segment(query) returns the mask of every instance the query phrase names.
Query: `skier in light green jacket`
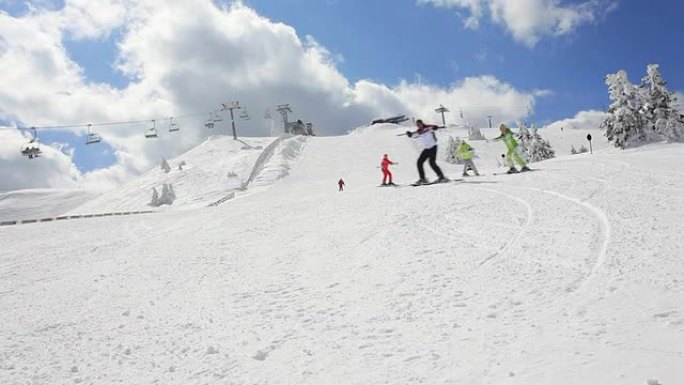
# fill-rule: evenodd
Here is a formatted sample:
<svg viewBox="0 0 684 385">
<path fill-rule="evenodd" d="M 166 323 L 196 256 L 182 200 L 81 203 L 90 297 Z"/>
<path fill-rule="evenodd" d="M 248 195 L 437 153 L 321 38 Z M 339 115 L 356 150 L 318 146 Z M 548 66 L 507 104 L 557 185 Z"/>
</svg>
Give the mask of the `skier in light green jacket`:
<svg viewBox="0 0 684 385">
<path fill-rule="evenodd" d="M 502 134 L 494 139 L 497 140 L 502 140 L 506 146 L 508 151 L 506 155 L 506 161 L 509 168 L 508 173 L 514 173 L 518 172 L 514 164 L 514 159 L 521 167 L 521 171 L 530 171 L 524 159 L 519 155 L 517 150 L 518 144 L 514 137 L 512 132 L 505 124 L 501 124 L 499 128 L 501 133 Z"/>
<path fill-rule="evenodd" d="M 479 173 L 472 159 L 474 150 L 465 140 L 461 140 L 459 147 L 455 150 L 455 154 L 458 158 L 462 159 L 464 163 L 463 176 L 469 176 L 468 172 L 467 174 L 468 169 L 472 170 L 476 176 L 479 176 Z"/>
</svg>

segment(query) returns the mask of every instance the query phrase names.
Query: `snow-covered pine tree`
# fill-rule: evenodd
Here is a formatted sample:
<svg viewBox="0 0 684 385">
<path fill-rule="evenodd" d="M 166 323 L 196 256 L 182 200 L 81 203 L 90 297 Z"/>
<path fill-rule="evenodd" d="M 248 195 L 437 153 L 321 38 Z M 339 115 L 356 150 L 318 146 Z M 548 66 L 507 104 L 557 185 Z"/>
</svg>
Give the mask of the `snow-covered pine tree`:
<svg viewBox="0 0 684 385">
<path fill-rule="evenodd" d="M 681 140 L 684 135 L 684 119 L 678 110 L 677 105 L 677 99 L 675 95 L 667 90 L 666 83 L 659 72 L 657 64 L 650 64 L 647 68 L 647 76 L 642 79 L 643 97 L 645 101 L 640 111 L 646 121 L 645 125 L 652 137 L 662 137 L 671 142 L 677 141 Z"/>
<path fill-rule="evenodd" d="M 454 164 L 461 164 L 463 163 L 462 159 L 458 158 L 455 154 L 456 149 L 460 146 L 460 138 L 458 137 L 454 138 L 449 136 L 448 140 L 446 156 L 445 160 L 449 163 Z"/>
<path fill-rule="evenodd" d="M 601 128 L 605 130 L 605 134 L 609 141 L 614 143 L 616 147 L 624 148 L 631 142 L 645 140 L 645 134 L 642 129 L 642 120 L 641 116 L 638 112 L 641 107 L 641 103 L 639 96 L 638 88 L 629 82 L 627 74 L 623 69 L 614 74 L 610 74 L 606 76 L 605 82 L 609 89 L 609 95 L 612 102 L 608 109 L 609 116 L 601 123 Z"/>
<path fill-rule="evenodd" d="M 527 148 L 529 161 L 534 162 L 554 158 L 555 156 L 555 152 L 548 141 L 543 139 L 539 133 L 537 128 L 533 125 L 530 131 L 528 131 L 532 138 L 531 142 L 529 143 Z"/>
<path fill-rule="evenodd" d="M 531 161 L 529 150 L 531 146 L 534 139 L 532 135 L 529 131 L 525 123 L 521 121 L 517 121 L 518 129 L 517 137 L 520 148 L 520 153 L 523 158 L 527 161 Z"/>
<path fill-rule="evenodd" d="M 578 152 L 576 148 L 575 149 L 574 145 L 571 145 L 571 147 L 570 154 L 573 155 L 578 154 Z"/>
<path fill-rule="evenodd" d="M 162 157 L 161 168 L 165 173 L 169 173 L 171 169 L 166 159 Z"/>
<path fill-rule="evenodd" d="M 160 205 L 159 202 L 159 195 L 157 190 L 153 186 L 153 191 L 152 198 L 149 204 L 149 205 L 153 207 L 157 207 Z"/>
<path fill-rule="evenodd" d="M 471 140 L 484 140 L 486 139 L 480 129 L 474 126 L 468 126 L 468 139 Z"/>
<path fill-rule="evenodd" d="M 175 198 L 175 193 L 171 184 L 163 184 L 162 188 L 162 192 L 160 197 L 158 200 L 158 205 L 161 205 L 166 204 L 171 205 L 174 201 L 176 197 Z"/>
</svg>

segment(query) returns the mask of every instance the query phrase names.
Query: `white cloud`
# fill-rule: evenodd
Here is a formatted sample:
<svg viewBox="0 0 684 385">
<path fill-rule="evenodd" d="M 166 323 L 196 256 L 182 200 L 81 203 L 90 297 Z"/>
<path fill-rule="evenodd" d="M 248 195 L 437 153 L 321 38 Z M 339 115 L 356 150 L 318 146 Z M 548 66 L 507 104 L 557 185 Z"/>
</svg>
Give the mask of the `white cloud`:
<svg viewBox="0 0 684 385">
<path fill-rule="evenodd" d="M 548 128 L 561 130 L 559 128 L 568 129 L 580 129 L 584 130 L 593 129 L 598 129 L 607 116 L 605 112 L 593 110 L 583 111 L 579 112 L 572 118 L 557 121 L 547 125 Z"/>
<path fill-rule="evenodd" d="M 168 122 L 157 122 L 161 132 L 157 140 L 143 138 L 143 131 L 150 123 L 93 127 L 114 150 L 117 161 L 111 168 L 81 175 L 67 155 L 55 150 L 55 154 L 30 162 L 18 154 L 19 140 L 2 148 L 1 155 L 23 170 L 12 179 L 0 178 L 0 189 L 34 187 L 42 181 L 45 187 L 66 187 L 76 184 L 109 186 L 156 165 L 162 156 L 170 158 L 197 144 L 208 135 L 230 132 L 227 119 L 211 131 L 202 126 L 203 120 L 222 103 L 237 100 L 250 111 L 252 120 L 238 122 L 238 135 L 251 136 L 270 134 L 270 123 L 261 118 L 265 109 L 288 102 L 294 110 L 293 118 L 313 122 L 318 134 L 337 134 L 378 117 L 404 113 L 408 115 L 437 120 L 436 107 L 442 104 L 453 110 L 463 109 L 470 119 L 484 121 L 489 113 L 504 122 L 525 116 L 527 104 L 533 106 L 539 91 L 521 91 L 491 76 L 470 77 L 447 88 L 402 80 L 396 87 L 362 79 L 353 85 L 337 68 L 337 58 L 310 36 L 300 38 L 292 27 L 266 19 L 240 3 L 221 7 L 209 0 L 148 0 L 144 2 L 129 0 L 110 0 L 97 3 L 83 0 L 69 0 L 63 9 L 37 11 L 16 18 L 0 12 L 0 115 L 1 119 L 39 126 L 56 124 L 140 120 L 204 112 L 208 115 L 180 120 L 181 131 L 173 134 L 165 132 Z M 110 34 L 116 28 L 119 32 L 117 68 L 132 80 L 123 89 L 86 79 L 82 68 L 71 59 L 63 43 L 65 39 L 99 39 Z M 41 166 L 61 175 L 52 179 L 37 171 Z M 86 127 L 65 128 L 83 136 Z"/>
<path fill-rule="evenodd" d="M 560 0 L 418 0 L 418 4 L 430 4 L 442 8 L 455 9 L 468 13 L 464 18 L 464 25 L 469 28 L 478 28 L 481 20 L 488 14 L 492 21 L 505 27 L 515 40 L 519 41 L 531 47 L 535 46 L 542 37 L 567 35 L 582 25 L 595 22 L 616 9 L 618 4 L 618 0 L 587 0 L 577 3 L 564 5 Z"/>
</svg>

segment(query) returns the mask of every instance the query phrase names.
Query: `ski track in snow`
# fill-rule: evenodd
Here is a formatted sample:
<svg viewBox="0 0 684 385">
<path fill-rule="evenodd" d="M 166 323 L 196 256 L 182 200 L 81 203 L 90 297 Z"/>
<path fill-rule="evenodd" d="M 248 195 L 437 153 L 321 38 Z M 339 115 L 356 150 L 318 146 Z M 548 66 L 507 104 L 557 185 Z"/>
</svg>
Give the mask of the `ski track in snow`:
<svg viewBox="0 0 684 385">
<path fill-rule="evenodd" d="M 515 236 L 511 237 L 511 239 L 495 253 L 486 258 L 479 263 L 478 267 L 482 266 L 492 260 L 506 253 L 523 235 L 529 227 L 533 217 L 533 210 L 530 203 L 520 198 L 498 190 L 481 188 L 472 188 L 481 191 L 485 191 L 503 196 L 508 199 L 513 200 L 521 204 L 525 208 L 526 214 L 525 223 L 520 228 Z"/>
<path fill-rule="evenodd" d="M 589 203 L 554 191 L 536 188 L 525 188 L 532 191 L 536 191 L 555 196 L 586 208 L 594 214 L 600 223 L 603 240 L 594 265 L 592 268 L 590 273 L 584 282 L 585 284 L 596 274 L 598 270 L 606 261 L 607 253 L 611 238 L 611 227 L 609 218 L 604 211 Z"/>
</svg>

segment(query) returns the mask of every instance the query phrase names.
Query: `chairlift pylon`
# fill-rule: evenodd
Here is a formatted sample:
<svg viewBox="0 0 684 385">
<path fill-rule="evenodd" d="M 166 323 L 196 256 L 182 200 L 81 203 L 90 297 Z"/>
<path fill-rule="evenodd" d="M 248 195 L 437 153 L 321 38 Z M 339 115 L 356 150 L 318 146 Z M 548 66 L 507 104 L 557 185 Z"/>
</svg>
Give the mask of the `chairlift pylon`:
<svg viewBox="0 0 684 385">
<path fill-rule="evenodd" d="M 155 120 L 152 120 L 152 127 L 148 128 L 145 132 L 145 137 L 148 138 L 157 138 L 158 136 L 157 130 L 156 128 L 156 124 Z"/>
<path fill-rule="evenodd" d="M 35 127 L 31 127 L 33 137 L 25 144 L 21 147 L 20 151 L 23 156 L 27 156 L 30 160 L 37 157 L 41 154 L 40 146 L 37 134 Z"/>
<path fill-rule="evenodd" d="M 180 130 L 180 128 L 178 124 L 174 122 L 173 121 L 173 117 L 170 117 L 169 120 L 169 132 L 175 132 Z"/>
<path fill-rule="evenodd" d="M 101 136 L 97 134 L 92 132 L 91 129 L 92 124 L 88 124 L 89 125 L 87 127 L 88 131 L 85 144 L 87 145 L 91 144 L 98 143 L 101 141 Z"/>
</svg>

